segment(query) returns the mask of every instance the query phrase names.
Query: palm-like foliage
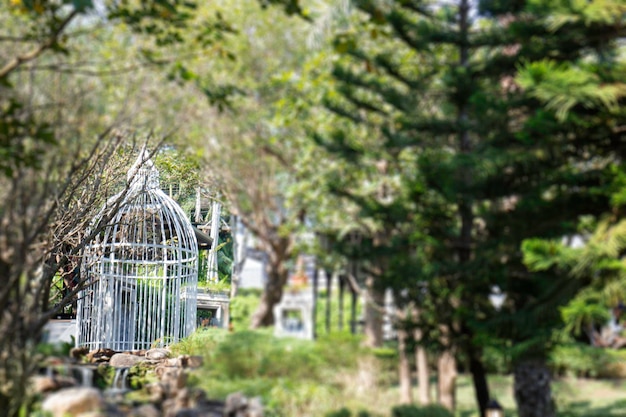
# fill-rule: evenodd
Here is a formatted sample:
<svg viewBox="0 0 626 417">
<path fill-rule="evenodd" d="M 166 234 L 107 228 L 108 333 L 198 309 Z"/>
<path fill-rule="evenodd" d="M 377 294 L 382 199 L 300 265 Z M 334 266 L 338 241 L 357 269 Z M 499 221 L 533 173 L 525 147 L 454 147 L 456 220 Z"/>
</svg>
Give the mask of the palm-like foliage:
<svg viewBox="0 0 626 417">
<path fill-rule="evenodd" d="M 568 277 L 572 281 L 576 281 L 581 288 L 577 295 L 560 310 L 564 324 L 564 330 L 577 336 L 585 332 L 592 343 L 596 343 L 599 328 L 611 319 L 610 310 L 624 301 L 626 294 L 626 263 L 622 256 L 626 250 L 626 221 L 622 220 L 615 222 L 605 219 L 598 224 L 593 233 L 582 247 L 573 248 L 565 242 L 534 240 L 526 241 L 523 246 L 525 263 L 531 269 L 537 271 L 553 270 L 558 274 Z"/>
</svg>

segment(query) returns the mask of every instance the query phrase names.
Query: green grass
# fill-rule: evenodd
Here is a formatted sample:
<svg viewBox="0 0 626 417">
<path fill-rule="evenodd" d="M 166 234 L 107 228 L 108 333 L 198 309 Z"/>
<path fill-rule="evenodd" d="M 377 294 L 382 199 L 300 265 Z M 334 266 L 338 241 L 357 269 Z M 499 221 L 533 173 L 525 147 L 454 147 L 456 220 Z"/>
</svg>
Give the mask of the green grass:
<svg viewBox="0 0 626 417">
<path fill-rule="evenodd" d="M 558 417 L 626 417 L 626 380 L 605 380 L 566 378 L 553 380 L 552 389 L 558 412 Z M 492 375 L 488 378 L 491 394 L 504 407 L 506 417 L 517 417 L 513 393 L 513 376 Z M 458 378 L 457 389 L 457 417 L 475 417 L 479 415 L 475 408 L 474 393 L 470 376 L 462 375 Z"/>
<path fill-rule="evenodd" d="M 393 406 L 397 404 L 399 396 L 394 360 L 396 356 L 362 349 L 359 338 L 346 334 L 324 335 L 314 342 L 285 338 L 280 339 L 273 337 L 271 328 L 261 331 L 237 331 L 230 333 L 221 329 L 204 329 L 172 348 L 175 352 L 203 356 L 205 360 L 202 368 L 193 372 L 190 379 L 192 384 L 204 389 L 211 398 L 223 399 L 232 392 L 241 391 L 249 397 L 260 396 L 267 409 L 266 417 L 323 417 L 344 408 L 356 416 L 359 411 L 367 411 L 370 417 L 389 417 Z M 554 381 L 553 390 L 559 417 L 626 417 L 626 383 L 622 380 L 600 380 L 564 378 Z M 513 395 L 511 376 L 490 375 L 488 380 L 492 396 L 502 404 L 508 417 L 517 417 Z M 457 417 L 478 417 L 470 375 L 460 375 L 457 380 Z M 431 399 L 436 397 L 436 390 L 433 376 Z M 417 399 L 417 387 L 413 396 Z"/>
</svg>

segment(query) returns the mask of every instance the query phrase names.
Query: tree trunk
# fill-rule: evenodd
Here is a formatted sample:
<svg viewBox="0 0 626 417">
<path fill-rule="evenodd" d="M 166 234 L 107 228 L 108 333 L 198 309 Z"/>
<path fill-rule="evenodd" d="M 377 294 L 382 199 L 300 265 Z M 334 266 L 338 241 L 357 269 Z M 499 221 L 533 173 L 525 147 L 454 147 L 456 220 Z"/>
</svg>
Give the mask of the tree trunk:
<svg viewBox="0 0 626 417">
<path fill-rule="evenodd" d="M 251 322 L 251 329 L 270 326 L 274 324 L 273 308 L 281 301 L 283 293 L 283 288 L 287 281 L 288 275 L 286 269 L 285 271 L 275 272 L 273 271 L 268 274 L 268 279 L 265 285 L 259 306 L 252 317 Z"/>
<path fill-rule="evenodd" d="M 476 400 L 478 405 L 481 417 L 485 417 L 486 409 L 490 400 L 490 395 L 488 386 L 486 373 L 481 358 L 480 349 L 477 349 L 473 343 L 474 335 L 473 331 L 465 324 L 461 325 L 461 330 L 465 336 L 467 343 L 464 345 L 465 349 L 465 353 L 469 361 L 469 369 L 472 376 Z"/>
<path fill-rule="evenodd" d="M 429 373 L 426 350 L 423 346 L 417 346 L 415 350 L 416 367 L 418 384 L 418 400 L 421 405 L 427 405 L 431 403 L 430 396 L 430 386 Z"/>
<path fill-rule="evenodd" d="M 195 209 L 194 212 L 194 221 L 197 223 L 202 223 L 203 221 L 202 215 L 201 212 L 202 206 L 201 191 L 200 187 L 196 187 Z"/>
<path fill-rule="evenodd" d="M 344 317 L 344 304 L 345 282 L 345 276 L 339 274 L 338 281 L 339 286 L 338 303 L 338 309 L 339 307 L 338 316 L 338 328 L 339 332 L 343 331 Z"/>
<path fill-rule="evenodd" d="M 326 270 L 326 295 L 325 326 L 326 334 L 330 333 L 331 329 L 331 310 L 332 312 L 331 306 L 332 284 L 333 274 L 330 270 Z"/>
<path fill-rule="evenodd" d="M 398 350 L 399 358 L 398 366 L 399 372 L 400 404 L 413 404 L 411 376 L 411 368 L 407 351 L 407 343 L 408 333 L 401 323 L 397 330 Z"/>
<path fill-rule="evenodd" d="M 274 325 L 273 307 L 281 301 L 283 293 L 283 289 L 287 282 L 289 274 L 288 270 L 285 266 L 285 262 L 290 258 L 292 242 L 290 237 L 281 237 L 277 240 L 272 242 L 266 252 L 268 256 L 268 260 L 266 266 L 267 278 L 261 298 L 259 306 L 251 319 L 251 328 L 253 329 Z"/>
<path fill-rule="evenodd" d="M 514 373 L 514 392 L 519 417 L 555 417 L 556 413 L 551 391 L 551 380 L 550 373 L 544 361 L 538 360 L 527 360 L 519 363 L 515 366 Z"/>
<path fill-rule="evenodd" d="M 480 359 L 476 357 L 476 352 L 471 351 L 470 354 L 470 371 L 472 375 L 475 392 L 475 396 L 479 407 L 481 417 L 485 417 L 486 409 L 490 399 L 489 389 L 487 384 L 486 373 L 483 364 Z"/>
<path fill-rule="evenodd" d="M 237 271 L 235 266 L 233 266 L 231 276 L 230 298 L 231 299 L 235 298 L 237 296 L 240 283 L 241 274 L 239 273 L 242 271 Z"/>
<path fill-rule="evenodd" d="M 237 294 L 240 283 L 241 274 L 247 258 L 248 232 L 246 226 L 241 225 L 237 216 L 231 215 L 230 225 L 231 229 L 231 234 L 233 241 L 233 254 L 231 280 L 231 284 L 230 299 L 234 298 Z"/>
<path fill-rule="evenodd" d="M 312 315 L 311 320 L 313 332 L 313 340 L 317 339 L 317 307 L 319 292 L 319 270 L 317 258 L 316 260 L 312 280 L 313 300 L 312 307 Z"/>
<path fill-rule="evenodd" d="M 416 343 L 415 354 L 415 361 L 418 385 L 418 399 L 420 404 L 424 406 L 430 404 L 431 401 L 430 396 L 430 380 L 428 363 L 426 350 L 420 343 L 422 339 L 422 331 L 417 327 L 412 334 Z M 415 323 L 418 323 L 419 313 L 419 309 L 413 309 L 413 319 Z"/>
<path fill-rule="evenodd" d="M 366 282 L 366 298 L 364 319 L 365 345 L 369 347 L 380 347 L 383 343 L 383 332 L 382 328 L 383 324 L 383 314 L 382 312 L 385 306 L 384 301 L 384 292 L 379 291 L 374 288 L 374 278 L 369 276 Z"/>
<path fill-rule="evenodd" d="M 438 390 L 438 402 L 444 407 L 452 411 L 455 409 L 455 385 L 457 374 L 455 357 L 453 351 L 448 349 L 441 353 L 438 359 L 438 382 L 437 386 Z"/>
</svg>

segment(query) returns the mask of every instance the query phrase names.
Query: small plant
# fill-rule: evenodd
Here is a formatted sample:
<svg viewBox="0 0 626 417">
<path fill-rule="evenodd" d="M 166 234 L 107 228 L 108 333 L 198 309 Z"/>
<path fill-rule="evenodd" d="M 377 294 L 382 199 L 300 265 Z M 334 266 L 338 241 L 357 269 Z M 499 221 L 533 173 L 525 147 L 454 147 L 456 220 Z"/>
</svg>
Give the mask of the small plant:
<svg viewBox="0 0 626 417">
<path fill-rule="evenodd" d="M 49 342 L 39 343 L 36 347 L 36 352 L 46 357 L 55 356 L 60 357 L 64 357 L 68 356 L 71 349 L 74 345 L 73 339 L 72 342 L 48 343 Z"/>
<path fill-rule="evenodd" d="M 348 409 L 344 407 L 341 409 L 327 413 L 326 412 L 325 417 L 351 417 L 353 416 L 352 412 Z M 371 417 L 371 415 L 368 411 L 364 410 L 359 410 L 355 416 L 356 417 Z"/>
<path fill-rule="evenodd" d="M 222 279 L 218 282 L 208 282 L 204 279 L 200 279 L 198 282 L 198 286 L 210 292 L 223 292 L 230 293 L 231 283 L 226 279 Z"/>
<path fill-rule="evenodd" d="M 327 413 L 324 417 L 351 417 L 352 413 L 346 408 L 341 408 L 341 409 Z"/>
<path fill-rule="evenodd" d="M 552 353 L 550 359 L 550 364 L 554 372 L 558 375 L 566 375 L 580 377 L 588 377 L 595 378 L 601 376 L 605 370 L 609 368 L 614 363 L 620 361 L 606 349 L 599 348 L 581 343 L 570 343 L 556 347 Z"/>
<path fill-rule="evenodd" d="M 144 362 L 140 362 L 130 368 L 129 373 L 129 385 L 132 390 L 138 390 L 142 388 L 146 385 L 152 382 L 156 382 L 157 379 L 152 366 Z"/>
<path fill-rule="evenodd" d="M 450 411 L 439 405 L 429 405 L 422 407 L 411 405 L 402 405 L 392 408 L 392 417 L 455 417 Z"/>
<path fill-rule="evenodd" d="M 111 387 L 113 383 L 115 372 L 115 368 L 111 367 L 106 364 L 100 364 L 97 368 L 95 373 L 94 384 L 97 388 L 104 389 Z"/>
</svg>

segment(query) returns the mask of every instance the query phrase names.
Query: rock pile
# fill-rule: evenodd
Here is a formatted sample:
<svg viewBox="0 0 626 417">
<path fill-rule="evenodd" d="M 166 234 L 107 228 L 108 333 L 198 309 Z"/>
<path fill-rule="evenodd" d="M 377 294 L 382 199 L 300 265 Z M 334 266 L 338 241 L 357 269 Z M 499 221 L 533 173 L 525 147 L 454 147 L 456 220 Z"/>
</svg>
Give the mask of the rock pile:
<svg viewBox="0 0 626 417">
<path fill-rule="evenodd" d="M 263 406 L 258 398 L 248 399 L 240 393 L 233 393 L 224 401 L 209 399 L 204 391 L 187 386 L 187 377 L 190 371 L 202 365 L 202 357 L 185 355 L 173 357 L 168 349 L 158 348 L 143 351 L 117 352 L 107 349 L 88 351 L 84 349 L 72 349 L 69 361 L 50 360 L 46 374 L 35 377 L 32 384 L 34 391 L 44 397 L 40 408 L 55 417 L 263 417 Z M 135 383 L 133 387 L 138 395 L 133 395 L 131 401 L 126 394 L 131 391 L 128 381 L 129 375 Z M 99 390 L 98 386 L 108 386 Z"/>
</svg>

